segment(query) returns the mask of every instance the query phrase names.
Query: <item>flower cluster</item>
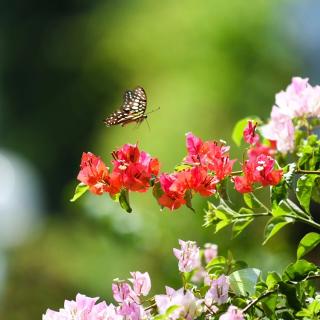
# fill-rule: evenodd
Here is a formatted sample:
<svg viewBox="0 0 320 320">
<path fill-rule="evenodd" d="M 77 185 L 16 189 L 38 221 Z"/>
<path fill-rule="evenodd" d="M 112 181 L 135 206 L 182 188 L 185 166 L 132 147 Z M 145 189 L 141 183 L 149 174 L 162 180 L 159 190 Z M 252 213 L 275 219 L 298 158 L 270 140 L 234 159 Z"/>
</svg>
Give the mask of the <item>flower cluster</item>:
<svg viewBox="0 0 320 320">
<path fill-rule="evenodd" d="M 320 86 L 313 87 L 308 82 L 308 78 L 304 79 L 299 77 L 293 77 L 290 85 L 286 89 L 286 91 L 282 91 L 276 94 L 275 105 L 272 109 L 270 122 L 262 128 L 263 135 L 268 139 L 276 141 L 278 150 L 283 153 L 292 152 L 294 148 L 294 135 L 295 129 L 293 120 L 296 118 L 303 118 L 307 119 L 313 117 L 320 118 Z"/>
<path fill-rule="evenodd" d="M 193 193 L 198 193 L 203 196 L 207 197 L 215 193 L 217 184 L 231 174 L 233 164 L 236 160 L 230 160 L 228 152 L 229 147 L 214 141 L 203 141 L 191 133 L 187 133 L 186 138 L 186 142 L 188 154 L 184 160 L 185 167 L 181 170 L 170 174 L 164 173 L 160 176 L 159 181 L 162 192 L 157 198 L 160 205 L 174 210 L 187 203 L 187 196 L 191 197 Z"/>
<path fill-rule="evenodd" d="M 90 298 L 78 293 L 75 301 L 65 301 L 64 306 L 59 311 L 55 311 L 48 309 L 41 319 L 46 320 L 73 320 L 77 319 L 86 320 L 141 320 L 154 319 L 156 315 L 163 315 L 166 319 L 173 320 L 183 319 L 192 320 L 209 313 L 219 317 L 219 319 L 230 320 L 243 320 L 244 318 L 242 311 L 231 304 L 227 310 L 227 305 L 230 301 L 229 292 L 229 281 L 227 276 L 222 274 L 217 278 L 213 278 L 209 273 L 205 272 L 205 283 L 208 288 L 202 297 L 197 293 L 198 289 L 195 286 L 189 289 L 183 288 L 176 290 L 167 286 L 165 289 L 166 293 L 155 295 L 153 299 L 144 299 L 149 294 L 151 287 L 151 282 L 148 272 L 143 273 L 138 272 L 131 272 L 131 278 L 126 281 L 116 279 L 112 285 L 113 297 L 117 304 L 108 304 L 104 301 L 97 304 L 98 298 Z M 182 272 L 190 272 L 200 268 L 204 268 L 201 264 L 200 253 L 200 249 L 194 241 L 184 241 L 180 240 L 181 250 L 174 249 L 174 253 L 179 261 L 179 270 Z M 204 252 L 205 254 L 205 262 L 210 261 L 217 256 L 217 246 L 213 244 L 206 244 Z M 149 303 L 154 300 L 154 304 Z"/>
<path fill-rule="evenodd" d="M 251 192 L 255 189 L 253 187 L 255 183 L 258 183 L 265 187 L 269 185 L 276 185 L 280 182 L 283 173 L 281 169 L 274 169 L 275 165 L 275 161 L 271 155 L 274 152 L 272 147 L 263 145 L 260 141 L 260 137 L 256 132 L 256 123 L 254 126 L 252 121 L 248 121 L 248 124 L 243 133 L 244 139 L 247 143 L 252 144 L 248 151 L 248 160 L 245 160 L 243 167 L 243 176 L 237 176 L 233 177 L 233 181 L 235 185 L 236 190 L 241 193 L 246 193 Z"/>
<path fill-rule="evenodd" d="M 159 161 L 143 151 L 140 151 L 137 145 L 125 144 L 123 147 L 113 152 L 112 154 L 114 158 L 113 162 L 113 169 L 111 173 L 107 167 L 100 158 L 89 152 L 87 153 L 83 153 L 80 166 L 80 171 L 78 175 L 78 180 L 83 184 L 88 186 L 90 191 L 95 194 L 100 195 L 106 192 L 113 196 L 118 193 L 123 189 L 130 191 L 145 192 L 150 187 L 152 178 L 157 176 L 159 172 Z"/>
</svg>

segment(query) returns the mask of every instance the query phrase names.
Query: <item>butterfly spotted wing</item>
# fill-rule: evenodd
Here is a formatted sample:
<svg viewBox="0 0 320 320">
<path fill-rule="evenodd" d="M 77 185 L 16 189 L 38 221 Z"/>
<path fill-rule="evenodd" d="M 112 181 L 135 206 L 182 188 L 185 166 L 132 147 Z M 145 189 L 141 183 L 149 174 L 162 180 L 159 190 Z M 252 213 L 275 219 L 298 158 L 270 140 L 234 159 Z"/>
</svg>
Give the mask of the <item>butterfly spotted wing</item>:
<svg viewBox="0 0 320 320">
<path fill-rule="evenodd" d="M 120 109 L 114 112 L 108 117 L 104 121 L 105 125 L 109 127 L 115 125 L 121 124 L 123 126 L 129 123 L 134 122 L 139 123 L 143 121 L 148 116 L 145 113 L 147 105 L 147 101 L 146 94 L 143 88 L 138 86 L 138 87 L 131 91 L 131 90 L 126 91 L 124 95 L 124 100 L 122 105 Z"/>
</svg>

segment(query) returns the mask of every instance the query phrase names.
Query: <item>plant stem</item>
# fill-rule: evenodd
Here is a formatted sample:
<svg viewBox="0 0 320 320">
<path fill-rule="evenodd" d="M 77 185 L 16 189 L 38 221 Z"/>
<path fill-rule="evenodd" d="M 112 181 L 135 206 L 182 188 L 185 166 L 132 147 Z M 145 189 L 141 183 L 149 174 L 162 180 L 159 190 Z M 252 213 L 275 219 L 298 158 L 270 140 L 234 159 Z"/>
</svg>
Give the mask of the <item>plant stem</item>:
<svg viewBox="0 0 320 320">
<path fill-rule="evenodd" d="M 278 290 L 269 290 L 271 291 L 267 291 L 263 294 L 250 302 L 242 311 L 243 313 L 247 312 L 247 311 L 261 300 L 266 297 L 276 292 Z"/>
<path fill-rule="evenodd" d="M 316 174 L 320 175 L 320 170 L 307 170 L 297 169 L 296 168 L 295 173 L 302 174 Z"/>
</svg>

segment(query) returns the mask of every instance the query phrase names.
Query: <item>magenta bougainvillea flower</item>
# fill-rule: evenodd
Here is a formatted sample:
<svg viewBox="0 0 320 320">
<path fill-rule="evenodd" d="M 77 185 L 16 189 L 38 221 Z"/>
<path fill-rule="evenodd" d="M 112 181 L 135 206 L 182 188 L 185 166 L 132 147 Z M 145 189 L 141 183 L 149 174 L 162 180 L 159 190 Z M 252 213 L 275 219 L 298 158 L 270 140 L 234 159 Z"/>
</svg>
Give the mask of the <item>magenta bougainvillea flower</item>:
<svg viewBox="0 0 320 320">
<path fill-rule="evenodd" d="M 160 176 L 159 180 L 161 188 L 164 193 L 157 199 L 159 204 L 164 207 L 170 208 L 168 209 L 173 210 L 178 208 L 182 205 L 186 203 L 185 197 L 186 187 L 186 182 L 179 178 L 179 174 L 168 174 L 164 173 Z"/>
<path fill-rule="evenodd" d="M 199 138 L 195 136 L 190 132 L 186 134 L 186 142 L 188 154 L 185 158 L 184 161 L 194 166 L 201 166 L 201 167 L 214 172 L 216 177 L 220 180 L 222 180 L 231 173 L 234 160 L 230 160 L 228 152 L 230 147 L 223 144 L 219 145 L 216 141 L 206 141 L 204 142 Z"/>
<path fill-rule="evenodd" d="M 126 144 L 121 148 L 112 153 L 114 159 L 113 163 L 114 167 L 114 171 L 120 175 L 121 179 L 122 187 L 130 191 L 146 192 L 150 186 L 150 181 L 153 176 L 157 176 L 159 172 L 159 163 L 158 159 L 152 157 L 147 153 L 143 151 L 140 151 L 137 145 Z"/>
<path fill-rule="evenodd" d="M 244 176 L 237 176 L 233 178 L 235 188 L 238 192 L 242 193 L 253 192 L 253 183 L 259 183 L 263 186 L 273 185 L 277 185 L 281 180 L 283 173 L 282 169 L 274 170 L 275 161 L 272 157 L 262 154 L 256 157 L 250 157 L 245 162 L 243 166 L 243 170 Z"/>
<path fill-rule="evenodd" d="M 252 145 L 252 144 L 256 144 L 259 140 L 259 136 L 256 132 L 257 123 L 253 124 L 253 121 L 249 120 L 247 125 L 245 129 L 244 130 L 243 135 L 245 142 L 246 142 Z"/>
<path fill-rule="evenodd" d="M 108 169 L 101 159 L 90 152 L 87 153 L 83 152 L 80 167 L 80 171 L 77 178 L 83 183 L 88 186 L 90 191 L 95 194 L 100 195 L 105 192 L 110 180 L 109 173 Z"/>
</svg>

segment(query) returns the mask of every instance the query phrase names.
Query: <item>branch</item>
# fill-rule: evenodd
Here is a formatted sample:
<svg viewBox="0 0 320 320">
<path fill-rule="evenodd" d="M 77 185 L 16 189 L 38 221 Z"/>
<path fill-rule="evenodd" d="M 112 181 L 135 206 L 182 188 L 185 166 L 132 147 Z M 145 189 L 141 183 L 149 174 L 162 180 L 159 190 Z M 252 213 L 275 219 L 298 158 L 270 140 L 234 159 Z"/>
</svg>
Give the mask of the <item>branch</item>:
<svg viewBox="0 0 320 320">
<path fill-rule="evenodd" d="M 251 301 L 242 311 L 243 313 L 247 312 L 247 311 L 261 300 L 270 295 L 276 292 L 277 290 L 276 288 L 275 290 L 267 291 L 263 294 L 257 298 Z"/>
<path fill-rule="evenodd" d="M 297 169 L 296 168 L 295 173 L 302 174 L 316 174 L 320 175 L 320 170 L 307 170 Z"/>
</svg>

